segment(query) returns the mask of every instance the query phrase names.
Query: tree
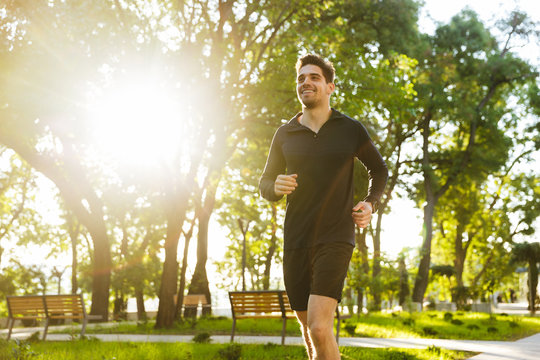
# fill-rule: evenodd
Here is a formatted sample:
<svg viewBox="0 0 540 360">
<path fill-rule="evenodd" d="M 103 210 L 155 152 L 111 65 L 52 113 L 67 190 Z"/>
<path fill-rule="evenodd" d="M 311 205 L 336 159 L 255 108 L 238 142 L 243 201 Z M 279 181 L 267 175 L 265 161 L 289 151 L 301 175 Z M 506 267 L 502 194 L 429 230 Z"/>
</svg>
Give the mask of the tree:
<svg viewBox="0 0 540 360">
<path fill-rule="evenodd" d="M 399 305 L 404 306 L 409 298 L 410 294 L 410 289 L 408 273 L 405 261 L 405 257 L 403 253 L 398 257 L 399 279 Z"/>
<path fill-rule="evenodd" d="M 536 309 L 537 290 L 538 282 L 538 265 L 540 262 L 540 243 L 536 242 L 534 243 L 515 243 L 511 251 L 511 261 L 513 264 L 524 263 L 528 264 L 528 286 L 529 290 L 528 295 L 529 309 L 532 317 L 535 315 Z"/>
<path fill-rule="evenodd" d="M 105 2 L 90 8 L 80 1 L 67 3 L 42 1 L 29 6 L 25 3 L 13 2 L 5 3 L 2 7 L 6 15 L 2 19 L 2 41 L 0 52 L 3 74 L 0 83 L 0 92 L 7 106 L 3 106 L 0 124 L 0 142 L 12 149 L 36 170 L 42 173 L 56 184 L 66 204 L 91 234 L 95 252 L 101 255 L 94 258 L 92 302 L 91 314 L 97 314 L 107 321 L 111 262 L 110 244 L 104 219 L 103 203 L 93 183 L 94 169 L 81 159 L 85 156 L 88 131 L 81 119 L 81 105 L 85 96 L 83 87 L 98 70 L 99 63 L 97 54 L 103 46 L 99 38 L 102 33 L 91 30 L 104 28 L 98 24 L 108 12 Z M 64 63 L 69 58 L 69 64 Z"/>
<path fill-rule="evenodd" d="M 439 27 L 434 37 L 427 39 L 427 45 L 419 59 L 419 69 L 421 73 L 416 88 L 420 99 L 426 100 L 418 104 L 422 110 L 418 120 L 422 130 L 422 161 L 420 169 L 423 175 L 422 188 L 420 199 L 425 202 L 424 209 L 424 240 L 421 251 L 422 257 L 420 262 L 413 292 L 413 300 L 421 303 L 429 280 L 429 270 L 433 229 L 433 219 L 438 202 L 448 191 L 451 187 L 466 179 L 465 175 L 474 174 L 481 177 L 501 166 L 504 162 L 497 164 L 490 163 L 489 153 L 481 152 L 483 135 L 495 128 L 502 114 L 498 106 L 507 99 L 514 85 L 533 80 L 537 75 L 530 66 L 511 53 L 511 41 L 515 35 L 524 32 L 529 24 L 522 19 L 516 22 L 514 14 L 508 22 L 506 43 L 501 47 L 485 27 L 479 22 L 475 13 L 468 9 L 451 19 L 450 24 Z M 449 138 L 445 134 L 455 134 Z"/>
</svg>

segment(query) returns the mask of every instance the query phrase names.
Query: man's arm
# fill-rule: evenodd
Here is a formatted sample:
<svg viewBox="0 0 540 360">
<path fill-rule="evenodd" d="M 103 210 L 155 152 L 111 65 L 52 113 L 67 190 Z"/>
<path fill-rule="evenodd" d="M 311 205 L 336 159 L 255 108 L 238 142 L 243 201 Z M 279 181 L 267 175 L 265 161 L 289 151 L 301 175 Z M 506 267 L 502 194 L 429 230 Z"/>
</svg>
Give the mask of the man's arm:
<svg viewBox="0 0 540 360">
<path fill-rule="evenodd" d="M 279 128 L 272 141 L 266 164 L 262 175 L 259 182 L 259 190 L 261 195 L 266 199 L 270 201 L 278 201 L 283 197 L 284 193 L 277 195 L 275 189 L 277 176 L 285 172 L 286 164 L 282 151 L 279 139 Z"/>
<path fill-rule="evenodd" d="M 354 206 L 352 214 L 354 221 L 359 227 L 364 228 L 370 223 L 372 215 L 378 208 L 378 203 L 384 191 L 388 177 L 388 169 L 382 157 L 370 139 L 363 145 L 358 157 L 367 169 L 370 183 L 366 198 Z"/>
<path fill-rule="evenodd" d="M 385 162 L 377 149 L 371 140 L 370 140 L 363 145 L 358 157 L 368 171 L 369 185 L 368 193 L 363 202 L 370 202 L 375 212 L 377 207 L 376 206 L 382 197 L 388 178 L 388 170 Z"/>
</svg>

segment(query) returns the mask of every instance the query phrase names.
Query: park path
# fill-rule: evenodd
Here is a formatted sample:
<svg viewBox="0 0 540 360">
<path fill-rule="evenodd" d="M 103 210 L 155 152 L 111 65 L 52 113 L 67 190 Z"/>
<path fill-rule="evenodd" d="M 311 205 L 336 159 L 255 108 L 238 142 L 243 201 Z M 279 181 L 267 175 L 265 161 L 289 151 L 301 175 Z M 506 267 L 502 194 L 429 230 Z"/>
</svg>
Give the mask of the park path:
<svg viewBox="0 0 540 360">
<path fill-rule="evenodd" d="M 517 341 L 487 341 L 465 340 L 431 339 L 407 338 L 400 339 L 341 337 L 340 346 L 385 348 L 389 347 L 398 348 L 424 348 L 432 346 L 453 350 L 469 351 L 482 354 L 470 358 L 473 360 L 540 360 L 540 333 Z M 107 342 L 191 342 L 194 335 L 155 335 L 133 334 L 92 334 L 88 336 Z M 261 344 L 272 343 L 281 344 L 281 336 L 247 336 L 237 335 L 234 342 L 245 344 Z M 43 328 L 19 328 L 13 330 L 12 339 L 24 339 Z M 72 340 L 72 336 L 68 334 L 56 334 L 50 333 L 46 336 L 48 341 L 67 341 Z M 227 335 L 216 335 L 211 337 L 213 343 L 228 343 L 231 337 Z M 287 337 L 285 343 L 289 345 L 303 345 L 301 337 Z M 7 330 L 0 330 L 3 337 L 7 334 Z M 56 327 L 50 327 L 50 331 L 54 331 Z"/>
</svg>

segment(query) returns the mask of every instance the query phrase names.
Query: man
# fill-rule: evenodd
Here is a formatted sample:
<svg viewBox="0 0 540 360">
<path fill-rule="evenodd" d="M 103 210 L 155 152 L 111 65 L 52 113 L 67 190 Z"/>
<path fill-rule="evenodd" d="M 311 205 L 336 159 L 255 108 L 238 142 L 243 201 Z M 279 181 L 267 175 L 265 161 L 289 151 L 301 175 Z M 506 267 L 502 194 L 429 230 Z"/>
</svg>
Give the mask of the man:
<svg viewBox="0 0 540 360">
<path fill-rule="evenodd" d="M 300 58 L 297 63 L 297 95 L 303 110 L 278 129 L 274 136 L 265 168 L 259 184 L 261 195 L 271 201 L 277 201 L 287 194 L 287 207 L 284 228 L 284 282 L 291 305 L 300 323 L 308 354 L 310 359 L 327 360 L 341 359 L 338 346 L 333 335 L 333 323 L 336 306 L 340 300 L 344 281 L 355 243 L 354 234 L 354 223 L 364 229 L 368 224 L 385 187 L 388 174 L 387 168 L 381 156 L 373 144 L 365 128 L 357 121 L 340 113 L 330 107 L 330 97 L 335 88 L 334 81 L 335 70 L 331 63 L 316 55 L 309 54 Z M 357 204 L 353 204 L 353 170 L 355 157 L 359 158 L 368 170 L 370 185 L 367 197 Z"/>
</svg>

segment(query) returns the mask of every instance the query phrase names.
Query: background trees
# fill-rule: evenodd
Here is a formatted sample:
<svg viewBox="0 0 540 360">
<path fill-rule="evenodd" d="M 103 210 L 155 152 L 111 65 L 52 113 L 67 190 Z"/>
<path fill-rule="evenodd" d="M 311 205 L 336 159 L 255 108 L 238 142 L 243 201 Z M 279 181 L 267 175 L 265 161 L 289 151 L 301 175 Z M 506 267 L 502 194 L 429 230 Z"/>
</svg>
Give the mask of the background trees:
<svg viewBox="0 0 540 360">
<path fill-rule="evenodd" d="M 382 300 L 396 298 L 401 278 L 402 294 L 406 294 L 407 268 L 418 267 L 412 299 L 422 301 L 428 287 L 430 264 L 454 266 L 454 294 L 479 293 L 499 282 L 500 257 L 509 256 L 510 245 L 534 233 L 538 210 L 537 174 L 527 166 L 538 150 L 539 106 L 537 69 L 513 52 L 515 46 L 534 39 L 536 25 L 519 11 L 497 24 L 506 37 L 498 38 L 469 10 L 460 13 L 431 36 L 418 32 L 419 3 L 409 0 L 361 1 L 196 1 L 131 1 L 102 0 L 93 2 L 73 1 L 4 2 L 0 7 L 0 144 L 0 266 L 7 261 L 1 249 L 8 236 L 22 247 L 38 242 L 72 255 L 72 289 L 91 293 L 93 314 L 122 313 L 128 297 L 136 297 L 140 316 L 144 316 L 144 299 L 159 296 L 158 327 L 168 327 L 179 317 L 175 294 L 180 301 L 185 291 L 210 295 L 210 282 L 221 282 L 222 288 L 266 288 L 279 286 L 279 272 L 272 273 L 281 260 L 281 225 L 285 201 L 271 204 L 256 196 L 258 180 L 274 130 L 298 110 L 294 89 L 294 63 L 298 55 L 312 50 L 329 57 L 337 68 L 337 90 L 332 99 L 334 107 L 363 121 L 381 151 L 390 169 L 390 180 L 371 230 L 357 233 L 357 248 L 350 271 L 351 296 L 360 305 L 366 294 L 372 308 L 380 308 Z M 386 215 L 392 211 L 393 198 L 409 195 L 424 212 L 424 242 L 417 265 L 413 257 L 397 262 L 381 253 Z M 60 223 L 46 225 L 31 198 L 39 189 L 37 171 L 47 177 L 57 188 L 62 215 Z M 220 281 L 208 277 L 208 248 L 227 239 L 212 238 L 208 230 L 212 215 L 226 231 L 229 248 L 219 265 Z M 362 166 L 357 166 L 357 200 L 364 196 L 367 184 Z M 188 250 L 191 239 L 198 241 L 194 273 L 186 270 L 194 262 Z M 6 284 L 21 282 L 6 272 Z"/>
</svg>

